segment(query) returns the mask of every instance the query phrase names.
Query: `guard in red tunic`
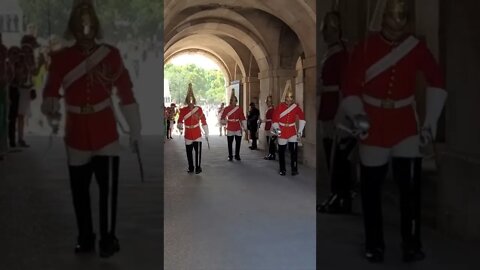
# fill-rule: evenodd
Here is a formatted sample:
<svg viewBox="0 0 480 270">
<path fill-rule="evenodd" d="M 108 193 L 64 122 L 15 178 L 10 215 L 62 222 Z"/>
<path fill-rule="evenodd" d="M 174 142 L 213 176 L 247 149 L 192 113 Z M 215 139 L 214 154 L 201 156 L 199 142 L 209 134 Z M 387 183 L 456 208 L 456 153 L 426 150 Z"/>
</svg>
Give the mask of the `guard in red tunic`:
<svg viewBox="0 0 480 270">
<path fill-rule="evenodd" d="M 242 135 L 242 130 L 248 133 L 246 126 L 246 119 L 244 114 L 240 107 L 236 105 L 238 101 L 232 89 L 232 92 L 229 106 L 225 107 L 221 116 L 221 124 L 226 126 L 227 134 L 228 154 L 228 161 L 233 161 L 232 148 L 234 138 L 236 143 L 235 148 L 235 160 L 241 160 L 240 155 L 240 151 Z"/>
<path fill-rule="evenodd" d="M 290 80 L 288 80 L 283 95 L 284 102 L 280 103 L 274 110 L 272 121 L 273 122 L 272 127 L 275 133 L 278 137 L 280 170 L 279 172 L 282 176 L 286 175 L 285 156 L 285 152 L 288 144 L 289 152 L 290 150 L 291 166 L 291 175 L 298 175 L 297 159 L 298 145 L 298 139 L 302 137 L 304 128 L 306 123 L 303 111 L 298 104 L 294 102 L 294 95 Z M 299 122 L 299 127 L 297 131 L 296 123 L 297 119 Z"/>
<path fill-rule="evenodd" d="M 361 186 L 366 238 L 366 248 L 365 257 L 372 262 L 383 261 L 384 247 L 381 200 L 381 185 L 387 174 L 389 160 L 392 159 L 393 176 L 400 188 L 401 230 L 404 261 L 416 261 L 424 258 L 420 236 L 421 223 L 420 204 L 420 181 L 422 157 L 419 147 L 435 138 L 437 122 L 444 106 L 447 94 L 441 69 L 424 42 L 406 32 L 408 21 L 408 8 L 405 0 L 379 0 L 372 23 L 372 28 L 380 31 L 374 33 L 354 49 L 343 86 L 345 97 L 342 106 L 353 121 L 356 127 L 363 132 L 359 149 L 361 164 Z M 415 87 L 417 70 L 423 72 L 428 83 L 426 98 L 426 116 L 422 126 L 418 121 L 415 105 Z"/>
<path fill-rule="evenodd" d="M 195 148 L 195 173 L 198 174 L 202 172 L 201 165 L 202 139 L 202 134 L 200 126 L 202 127 L 206 140 L 208 140 L 209 131 L 205 116 L 201 107 L 196 106 L 196 100 L 193 92 L 192 85 L 191 82 L 188 86 L 187 94 L 185 101 L 186 106 L 180 109 L 177 128 L 182 131 L 185 129 L 184 133 L 188 164 L 188 173 L 192 173 L 194 170 L 192 152 Z"/>
<path fill-rule="evenodd" d="M 351 191 L 352 185 L 352 165 L 350 159 L 350 155 L 356 144 L 356 138 L 347 134 L 337 129 L 336 124 L 345 122 L 341 113 L 337 113 L 342 95 L 340 91 L 340 84 L 346 68 L 348 60 L 348 53 L 342 37 L 342 33 L 340 15 L 337 11 L 330 11 L 325 16 L 322 25 L 322 31 L 324 40 L 327 44 L 328 48 L 322 60 L 321 76 L 323 84 L 321 88 L 321 98 L 319 114 L 318 116 L 321 123 L 321 130 L 323 138 L 323 142 L 330 179 L 331 185 L 331 193 L 328 199 L 323 202 L 318 208 L 319 212 L 332 213 L 351 213 L 352 203 Z"/>
<path fill-rule="evenodd" d="M 273 100 L 272 102 L 272 97 L 273 96 L 269 95 L 266 100 L 265 102 L 267 106 L 267 110 L 265 114 L 265 124 L 264 128 L 266 136 L 266 139 L 268 147 L 268 153 L 269 154 L 264 157 L 265 160 L 275 160 L 276 158 L 276 143 L 277 137 L 274 133 L 273 134 L 271 129 L 272 125 L 272 119 L 274 111 Z"/>
<path fill-rule="evenodd" d="M 99 245 L 101 257 L 109 257 L 119 250 L 119 243 L 115 233 L 119 164 L 119 138 L 111 95 L 114 86 L 117 90 L 117 94 L 121 101 L 119 106 L 130 129 L 130 142 L 132 149 L 138 149 L 141 128 L 139 108 L 134 97 L 129 73 L 123 64 L 120 52 L 114 47 L 104 44 L 97 44 L 96 39 L 100 37 L 100 26 L 92 2 L 86 1 L 75 1 L 68 25 L 69 34 L 73 35 L 76 41 L 72 47 L 65 48 L 51 55 L 51 63 L 46 84 L 43 93 L 42 111 L 48 118 L 50 123 L 55 126 L 59 120 L 60 96 L 59 89 L 63 87 L 66 113 L 65 139 L 73 200 L 79 234 L 75 252 L 92 252 L 95 248 L 95 237 L 92 221 L 89 189 L 93 173 L 99 187 L 100 237 Z"/>
</svg>

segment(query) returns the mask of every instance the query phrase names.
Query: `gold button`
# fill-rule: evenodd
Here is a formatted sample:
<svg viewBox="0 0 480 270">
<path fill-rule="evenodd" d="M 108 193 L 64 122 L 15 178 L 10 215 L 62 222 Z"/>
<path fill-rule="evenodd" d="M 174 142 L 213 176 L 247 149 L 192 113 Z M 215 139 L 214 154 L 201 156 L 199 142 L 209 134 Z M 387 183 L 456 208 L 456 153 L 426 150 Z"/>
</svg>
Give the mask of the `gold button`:
<svg viewBox="0 0 480 270">
<path fill-rule="evenodd" d="M 387 93 L 389 94 L 387 95 L 391 95 L 392 93 L 393 92 L 389 90 Z"/>
<path fill-rule="evenodd" d="M 392 69 L 392 73 L 395 73 L 397 71 L 394 69 Z"/>
</svg>

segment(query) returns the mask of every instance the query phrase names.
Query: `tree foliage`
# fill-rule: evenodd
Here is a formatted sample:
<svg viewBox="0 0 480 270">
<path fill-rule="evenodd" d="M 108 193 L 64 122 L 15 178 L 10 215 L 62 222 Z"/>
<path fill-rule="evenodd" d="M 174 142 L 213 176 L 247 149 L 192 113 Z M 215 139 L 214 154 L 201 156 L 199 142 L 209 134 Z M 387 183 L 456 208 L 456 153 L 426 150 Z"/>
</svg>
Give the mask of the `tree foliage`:
<svg viewBox="0 0 480 270">
<path fill-rule="evenodd" d="M 147 38 L 159 33 L 163 27 L 163 0 L 96 0 L 96 12 L 100 19 L 105 38 L 115 41 L 124 40 L 130 34 L 136 38 Z M 25 15 L 26 24 L 33 23 L 38 27 L 38 35 L 45 37 L 54 34 L 62 36 L 65 31 L 72 7 L 73 0 L 20 0 L 20 5 Z"/>
<path fill-rule="evenodd" d="M 198 104 L 207 103 L 219 103 L 224 101 L 225 93 L 225 80 L 222 72 L 215 70 L 209 70 L 201 68 L 193 64 L 179 66 L 171 64 L 166 64 L 164 71 L 164 77 L 169 80 L 170 95 L 175 102 L 183 104 L 185 98 L 189 83 L 192 83 L 195 97 Z"/>
</svg>

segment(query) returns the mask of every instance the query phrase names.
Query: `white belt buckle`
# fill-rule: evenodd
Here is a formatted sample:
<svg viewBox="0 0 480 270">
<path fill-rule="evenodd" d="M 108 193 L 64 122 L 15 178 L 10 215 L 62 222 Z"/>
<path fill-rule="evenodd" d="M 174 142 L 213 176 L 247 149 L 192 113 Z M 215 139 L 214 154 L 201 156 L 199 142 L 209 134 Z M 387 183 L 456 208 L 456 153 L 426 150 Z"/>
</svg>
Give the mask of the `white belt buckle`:
<svg viewBox="0 0 480 270">
<path fill-rule="evenodd" d="M 382 108 L 391 109 L 395 108 L 395 101 L 389 98 L 381 100 L 381 106 Z"/>
<path fill-rule="evenodd" d="M 81 106 L 80 107 L 80 112 L 83 114 L 87 114 L 94 113 L 94 107 L 92 105 L 88 104 L 87 105 Z"/>
</svg>

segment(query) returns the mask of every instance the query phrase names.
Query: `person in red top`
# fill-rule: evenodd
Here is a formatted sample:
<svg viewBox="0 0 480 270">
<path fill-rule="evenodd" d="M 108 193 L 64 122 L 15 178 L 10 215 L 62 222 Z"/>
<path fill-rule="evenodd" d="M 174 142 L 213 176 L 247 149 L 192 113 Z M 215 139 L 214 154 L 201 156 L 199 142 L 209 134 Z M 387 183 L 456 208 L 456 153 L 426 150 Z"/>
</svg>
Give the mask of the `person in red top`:
<svg viewBox="0 0 480 270">
<path fill-rule="evenodd" d="M 99 186 L 100 238 L 100 257 L 109 257 L 119 250 L 119 243 L 115 233 L 120 147 L 114 110 L 111 98 L 113 87 L 117 88 L 117 94 L 121 101 L 119 106 L 130 129 L 130 142 L 132 149 L 138 149 L 139 145 L 141 127 L 139 107 L 135 100 L 129 73 L 123 63 L 118 49 L 107 44 L 97 44 L 96 39 L 100 37 L 100 25 L 91 1 L 74 1 L 67 33 L 73 35 L 76 41 L 74 45 L 63 49 L 51 55 L 51 63 L 43 93 L 42 111 L 46 116 L 54 130 L 57 129 L 59 118 L 60 98 L 64 97 L 66 114 L 65 138 L 73 200 L 79 234 L 75 253 L 94 252 L 95 238 L 92 222 L 89 189 L 93 173 Z M 62 97 L 59 91 L 62 86 L 64 93 Z"/>
<path fill-rule="evenodd" d="M 268 147 L 268 153 L 269 154 L 264 157 L 265 160 L 275 160 L 276 158 L 276 143 L 277 135 L 273 134 L 271 129 L 272 125 L 272 119 L 274 111 L 273 100 L 272 102 L 272 97 L 273 96 L 269 95 L 266 100 L 265 102 L 267 106 L 267 110 L 265 114 L 265 124 L 264 128 L 266 136 L 266 139 Z"/>
<path fill-rule="evenodd" d="M 328 48 L 323 58 L 322 63 L 321 76 L 323 84 L 321 88 L 321 99 L 318 119 L 321 123 L 321 129 L 325 154 L 330 177 L 331 187 L 331 193 L 328 199 L 323 202 L 318 208 L 319 212 L 334 214 L 337 213 L 351 213 L 352 203 L 351 191 L 352 185 L 352 166 L 349 157 L 356 144 L 356 138 L 339 131 L 336 127 L 337 122 L 344 122 L 344 115 L 337 114 L 342 95 L 340 91 L 340 84 L 348 62 L 348 53 L 344 42 L 342 39 L 342 31 L 339 11 L 331 11 L 326 14 L 321 27 L 324 41 L 328 44 Z"/>
<path fill-rule="evenodd" d="M 287 142 L 290 153 L 292 175 L 297 175 L 298 173 L 297 161 L 298 139 L 302 137 L 304 128 L 306 123 L 303 111 L 298 104 L 294 102 L 294 95 L 290 80 L 288 80 L 283 95 L 284 102 L 281 102 L 274 110 L 272 121 L 273 122 L 272 126 L 274 133 L 278 135 L 279 153 L 280 175 L 286 175 L 285 160 L 285 153 L 287 146 Z M 297 131 L 296 124 L 297 118 L 299 121 L 299 127 Z"/>
<path fill-rule="evenodd" d="M 209 131 L 205 116 L 201 107 L 197 106 L 191 83 L 188 86 L 187 95 L 185 99 L 185 103 L 187 106 L 181 108 L 180 110 L 177 127 L 181 131 L 185 128 L 184 136 L 185 140 L 188 164 L 188 173 L 192 173 L 194 170 L 192 152 L 195 148 L 195 173 L 198 174 L 202 172 L 201 165 L 202 139 L 201 125 L 206 139 L 208 140 Z"/>
<path fill-rule="evenodd" d="M 236 143 L 235 148 L 235 160 L 241 160 L 240 155 L 240 151 L 242 134 L 242 130 L 248 133 L 247 128 L 246 119 L 244 114 L 240 107 L 236 105 L 238 101 L 232 89 L 232 92 L 229 106 L 225 107 L 221 116 L 221 121 L 222 125 L 226 125 L 227 134 L 228 154 L 228 161 L 233 161 L 232 148 L 234 138 Z"/>
<path fill-rule="evenodd" d="M 375 32 L 355 47 L 342 87 L 345 94 L 342 106 L 357 128 L 363 132 L 359 148 L 361 167 L 361 186 L 363 210 L 365 223 L 366 248 L 365 257 L 372 262 L 383 262 L 384 247 L 381 200 L 381 185 L 388 171 L 388 165 L 391 157 L 394 178 L 398 183 L 400 191 L 401 229 L 404 262 L 415 261 L 424 259 L 420 235 L 421 224 L 420 205 L 421 192 L 420 183 L 422 156 L 420 149 L 425 143 L 431 142 L 435 139 L 437 122 L 444 106 L 447 94 L 441 69 L 424 42 L 407 33 L 408 17 L 408 6 L 404 0 L 379 0 L 371 26 Z M 422 126 L 417 119 L 414 96 L 417 70 L 423 72 L 428 83 L 426 98 L 426 115 Z"/>
</svg>

